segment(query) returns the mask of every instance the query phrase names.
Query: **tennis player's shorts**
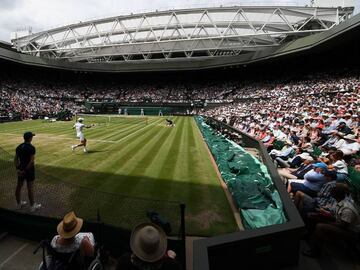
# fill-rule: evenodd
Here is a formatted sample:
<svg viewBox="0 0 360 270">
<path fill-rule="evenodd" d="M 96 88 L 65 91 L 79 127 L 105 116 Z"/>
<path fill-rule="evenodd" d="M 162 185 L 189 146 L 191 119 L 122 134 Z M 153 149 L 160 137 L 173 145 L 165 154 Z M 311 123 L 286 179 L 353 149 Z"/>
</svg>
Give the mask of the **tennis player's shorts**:
<svg viewBox="0 0 360 270">
<path fill-rule="evenodd" d="M 85 134 L 82 133 L 78 134 L 77 138 L 78 137 L 80 141 L 81 142 L 85 140 L 85 139 L 84 135 Z"/>
</svg>

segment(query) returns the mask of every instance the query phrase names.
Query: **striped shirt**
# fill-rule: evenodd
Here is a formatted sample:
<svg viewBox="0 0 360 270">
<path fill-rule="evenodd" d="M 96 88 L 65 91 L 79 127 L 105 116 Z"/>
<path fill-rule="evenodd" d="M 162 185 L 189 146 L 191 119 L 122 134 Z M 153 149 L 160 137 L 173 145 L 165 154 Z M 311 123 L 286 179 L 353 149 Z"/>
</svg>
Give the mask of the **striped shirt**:
<svg viewBox="0 0 360 270">
<path fill-rule="evenodd" d="M 335 212 L 336 200 L 332 197 L 330 193 L 331 189 L 335 187 L 336 183 L 336 181 L 330 181 L 332 182 L 325 183 L 322 187 L 319 193 L 319 196 L 315 198 L 315 201 L 320 208 L 327 208 L 330 206 L 331 206 L 330 211 L 334 213 Z"/>
</svg>

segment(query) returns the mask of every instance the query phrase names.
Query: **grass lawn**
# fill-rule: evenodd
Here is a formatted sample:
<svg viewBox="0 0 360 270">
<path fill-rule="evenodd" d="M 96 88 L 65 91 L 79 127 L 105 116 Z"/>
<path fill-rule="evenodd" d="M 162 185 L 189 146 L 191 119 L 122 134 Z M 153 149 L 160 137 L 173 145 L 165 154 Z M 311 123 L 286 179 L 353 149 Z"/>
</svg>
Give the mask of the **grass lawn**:
<svg viewBox="0 0 360 270">
<path fill-rule="evenodd" d="M 29 130 L 37 134 L 32 141 L 36 149 L 36 163 L 37 175 L 38 197 L 49 202 L 44 204 L 48 211 L 63 212 L 68 209 L 74 209 L 85 218 L 93 218 L 95 209 L 100 209 L 104 222 L 124 227 L 132 227 L 138 220 L 139 216 L 146 214 L 146 209 L 156 209 L 174 224 L 178 223 L 178 215 L 177 202 L 186 203 L 186 231 L 188 235 L 209 236 L 237 231 L 236 224 L 225 194 L 221 187 L 204 142 L 193 118 L 189 117 L 173 117 L 176 127 L 166 127 L 164 117 L 149 117 L 147 123 L 140 121 L 126 120 L 119 122 L 102 123 L 85 130 L 85 136 L 88 140 L 89 153 L 83 153 L 81 148 L 71 151 L 70 145 L 78 143 L 72 128 L 74 122 L 62 122 L 46 123 L 39 120 L 7 123 L 0 124 L 0 147 L 12 155 L 17 145 L 22 142 L 22 133 Z M 85 117 L 85 124 L 95 123 L 89 118 Z M 8 166 L 13 166 L 9 159 L 5 162 L 9 162 Z"/>
</svg>

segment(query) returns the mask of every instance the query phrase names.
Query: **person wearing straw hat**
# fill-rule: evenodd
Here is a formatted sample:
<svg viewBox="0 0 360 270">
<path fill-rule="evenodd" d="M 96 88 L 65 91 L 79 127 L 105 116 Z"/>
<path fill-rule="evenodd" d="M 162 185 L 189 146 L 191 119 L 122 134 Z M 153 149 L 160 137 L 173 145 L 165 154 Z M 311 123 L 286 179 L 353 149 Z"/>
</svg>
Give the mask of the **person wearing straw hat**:
<svg viewBox="0 0 360 270">
<path fill-rule="evenodd" d="M 93 257 L 94 253 L 94 248 L 95 242 L 93 234 L 89 232 L 85 233 L 80 233 L 83 223 L 83 219 L 77 217 L 73 211 L 65 215 L 62 221 L 58 224 L 57 229 L 58 234 L 51 240 L 51 245 L 57 252 L 62 253 L 71 253 L 80 250 L 80 255 L 86 257 Z"/>
<path fill-rule="evenodd" d="M 180 263 L 175 259 L 176 255 L 173 251 L 167 249 L 167 237 L 162 228 L 153 223 L 143 223 L 136 226 L 132 231 L 130 239 L 130 246 L 132 253 L 127 253 L 121 256 L 118 261 L 117 269 L 121 270 L 178 270 L 182 269 Z"/>
</svg>

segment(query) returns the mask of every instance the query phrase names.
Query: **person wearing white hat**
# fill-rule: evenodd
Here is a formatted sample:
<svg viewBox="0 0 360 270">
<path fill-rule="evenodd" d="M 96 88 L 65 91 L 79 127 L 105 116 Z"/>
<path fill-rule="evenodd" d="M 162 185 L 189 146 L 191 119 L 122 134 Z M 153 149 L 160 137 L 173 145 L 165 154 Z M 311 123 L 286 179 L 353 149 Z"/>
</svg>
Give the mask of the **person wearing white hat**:
<svg viewBox="0 0 360 270">
<path fill-rule="evenodd" d="M 73 129 L 77 130 L 76 131 L 76 135 L 78 139 L 79 137 L 80 143 L 77 145 L 72 145 L 71 148 L 73 151 L 78 147 L 84 146 L 82 147 L 84 147 L 83 152 L 84 150 L 84 153 L 88 152 L 87 145 L 87 141 L 84 135 L 83 130 L 85 128 L 89 128 L 92 126 L 87 126 L 83 124 L 84 119 L 82 118 L 78 118 L 77 123 L 74 124 Z"/>
<path fill-rule="evenodd" d="M 308 153 L 303 153 L 297 156 L 302 160 L 302 162 L 299 168 L 295 169 L 296 168 L 286 168 L 278 169 L 278 171 L 279 175 L 283 177 L 285 180 L 288 179 L 303 179 L 304 175 L 309 171 L 312 169 L 312 165 L 311 165 L 314 160 Z"/>
<path fill-rule="evenodd" d="M 132 253 L 126 253 L 120 257 L 118 261 L 117 270 L 178 270 L 182 269 L 180 263 L 175 259 L 176 253 L 167 249 L 167 236 L 161 227 L 153 223 L 143 223 L 136 226 L 132 231 L 130 239 L 130 246 Z"/>
<path fill-rule="evenodd" d="M 329 157 L 331 162 L 331 163 L 329 166 L 329 168 L 335 170 L 337 174 L 337 181 L 340 182 L 345 182 L 345 181 L 348 177 L 348 168 L 346 163 L 343 159 L 344 155 L 342 151 L 338 151 L 331 153 Z"/>
<path fill-rule="evenodd" d="M 341 151 L 342 151 L 344 155 L 349 155 L 356 154 L 360 149 L 359 139 L 356 135 L 350 134 L 347 135 L 342 138 L 346 141 L 337 149 Z"/>
</svg>

